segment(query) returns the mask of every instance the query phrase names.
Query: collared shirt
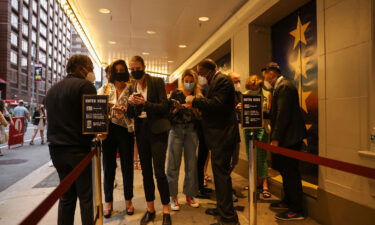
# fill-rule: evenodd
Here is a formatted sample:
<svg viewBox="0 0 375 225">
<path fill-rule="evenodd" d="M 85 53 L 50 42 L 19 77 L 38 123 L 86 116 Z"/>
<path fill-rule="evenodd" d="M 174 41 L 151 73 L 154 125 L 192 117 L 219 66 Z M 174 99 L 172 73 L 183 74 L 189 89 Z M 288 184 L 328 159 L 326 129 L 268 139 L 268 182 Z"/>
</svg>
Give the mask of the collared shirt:
<svg viewBox="0 0 375 225">
<path fill-rule="evenodd" d="M 145 101 L 147 101 L 147 93 L 148 89 L 147 86 L 143 89 L 138 89 L 138 84 L 137 82 L 136 89 L 136 93 L 138 93 L 142 94 L 143 98 L 144 96 Z M 139 114 L 138 118 L 147 118 L 147 113 L 144 111 L 142 111 L 140 115 Z"/>
</svg>

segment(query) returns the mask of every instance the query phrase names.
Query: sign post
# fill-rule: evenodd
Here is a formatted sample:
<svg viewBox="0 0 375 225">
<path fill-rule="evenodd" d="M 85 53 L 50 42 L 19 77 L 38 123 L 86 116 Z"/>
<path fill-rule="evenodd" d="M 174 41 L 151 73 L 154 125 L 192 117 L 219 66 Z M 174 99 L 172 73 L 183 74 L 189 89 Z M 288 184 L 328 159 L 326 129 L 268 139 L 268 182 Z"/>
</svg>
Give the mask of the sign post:
<svg viewBox="0 0 375 225">
<path fill-rule="evenodd" d="M 262 105 L 263 100 L 261 95 L 242 95 L 242 112 L 241 119 L 242 129 L 255 129 L 263 127 L 263 109 Z M 248 161 L 249 169 L 249 225 L 257 225 L 257 170 L 256 166 L 257 162 L 257 153 L 254 144 L 255 134 L 251 130 L 249 138 L 249 163 Z"/>
<path fill-rule="evenodd" d="M 24 121 L 24 117 L 13 117 L 12 120 L 14 124 L 14 126 L 10 126 L 9 131 L 8 149 L 10 149 L 10 146 L 19 144 L 23 145 L 24 133 L 24 128 L 25 124 Z"/>
<path fill-rule="evenodd" d="M 83 113 L 82 117 L 83 119 L 82 130 L 83 134 L 108 134 L 108 127 L 109 123 L 108 114 L 108 95 L 83 95 Z M 96 218 L 95 223 L 97 225 L 103 225 L 103 212 L 101 182 L 101 150 L 102 142 L 95 147 L 99 149 L 96 154 L 95 161 L 95 165 L 93 168 L 93 172 L 95 177 L 94 192 L 96 201 L 95 202 L 95 208 L 94 213 Z"/>
</svg>

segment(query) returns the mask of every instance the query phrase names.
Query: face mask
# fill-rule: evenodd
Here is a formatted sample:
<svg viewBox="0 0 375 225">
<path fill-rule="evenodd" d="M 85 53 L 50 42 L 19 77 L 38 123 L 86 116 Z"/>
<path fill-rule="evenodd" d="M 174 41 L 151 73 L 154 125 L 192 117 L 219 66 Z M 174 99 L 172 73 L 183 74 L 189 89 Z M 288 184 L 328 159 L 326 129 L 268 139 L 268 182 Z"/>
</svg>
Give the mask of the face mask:
<svg viewBox="0 0 375 225">
<path fill-rule="evenodd" d="M 202 86 L 206 85 L 207 83 L 207 79 L 205 77 L 199 76 L 198 79 L 198 83 Z"/>
<path fill-rule="evenodd" d="M 240 92 L 241 90 L 241 84 L 239 83 L 235 83 L 234 85 L 235 91 Z"/>
<path fill-rule="evenodd" d="M 195 86 L 195 83 L 184 83 L 184 88 L 188 90 L 192 90 Z"/>
<path fill-rule="evenodd" d="M 131 73 L 134 79 L 139 80 L 143 77 L 144 73 L 144 71 L 140 70 L 135 70 L 137 71 L 132 71 Z"/>
<path fill-rule="evenodd" d="M 268 91 L 272 90 L 273 87 L 272 86 L 269 81 L 264 81 L 263 85 L 264 89 Z"/>
<path fill-rule="evenodd" d="M 125 82 L 129 81 L 129 74 L 125 72 L 118 72 L 120 73 L 115 73 L 114 76 L 115 81 Z"/>
<path fill-rule="evenodd" d="M 95 82 L 96 78 L 94 73 L 93 72 L 89 72 L 88 74 L 87 72 L 86 79 L 87 80 L 91 82 L 91 83 Z"/>
</svg>

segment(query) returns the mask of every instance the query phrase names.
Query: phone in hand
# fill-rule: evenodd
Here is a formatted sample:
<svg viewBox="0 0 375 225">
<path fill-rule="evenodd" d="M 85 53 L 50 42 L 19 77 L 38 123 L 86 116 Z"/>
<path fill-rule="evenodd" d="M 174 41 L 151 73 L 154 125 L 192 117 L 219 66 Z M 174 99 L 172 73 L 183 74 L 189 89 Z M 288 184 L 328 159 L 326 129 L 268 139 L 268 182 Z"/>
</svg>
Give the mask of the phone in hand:
<svg viewBox="0 0 375 225">
<path fill-rule="evenodd" d="M 142 97 L 142 94 L 140 93 L 134 93 L 133 95 L 137 97 Z"/>
</svg>

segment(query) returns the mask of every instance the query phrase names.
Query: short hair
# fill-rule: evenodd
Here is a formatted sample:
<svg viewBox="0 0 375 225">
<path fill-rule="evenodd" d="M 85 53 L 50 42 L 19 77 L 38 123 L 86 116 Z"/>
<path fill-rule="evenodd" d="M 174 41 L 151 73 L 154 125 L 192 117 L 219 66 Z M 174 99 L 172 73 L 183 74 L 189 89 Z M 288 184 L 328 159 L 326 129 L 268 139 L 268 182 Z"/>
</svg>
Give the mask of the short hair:
<svg viewBox="0 0 375 225">
<path fill-rule="evenodd" d="M 217 64 L 212 60 L 213 59 L 207 58 L 203 60 L 197 65 L 199 66 L 207 69 L 211 71 L 214 70 L 218 69 L 217 68 Z"/>
<path fill-rule="evenodd" d="M 125 61 L 121 59 L 115 61 L 111 64 L 110 69 L 109 82 L 112 83 L 114 83 L 116 81 L 115 77 L 116 71 L 116 67 L 117 65 L 121 65 L 123 66 L 125 70 L 124 73 L 126 73 L 129 78 L 130 76 L 128 69 L 128 68 Z"/>
<path fill-rule="evenodd" d="M 66 70 L 68 74 L 75 73 L 77 69 L 78 65 L 79 66 L 83 67 L 88 66 L 89 63 L 92 63 L 91 59 L 86 55 L 78 54 L 74 54 L 76 55 L 72 55 L 69 59 L 66 68 Z"/>
<path fill-rule="evenodd" d="M 136 56 L 131 57 L 130 61 L 136 62 L 140 62 L 144 68 L 145 66 L 144 59 L 140 56 L 136 55 Z"/>
<path fill-rule="evenodd" d="M 270 62 L 266 65 L 265 70 L 265 71 L 270 72 L 268 71 L 273 71 L 277 73 L 277 74 L 281 74 L 281 70 L 279 65 L 275 62 Z"/>
</svg>

